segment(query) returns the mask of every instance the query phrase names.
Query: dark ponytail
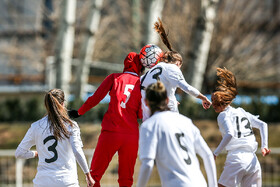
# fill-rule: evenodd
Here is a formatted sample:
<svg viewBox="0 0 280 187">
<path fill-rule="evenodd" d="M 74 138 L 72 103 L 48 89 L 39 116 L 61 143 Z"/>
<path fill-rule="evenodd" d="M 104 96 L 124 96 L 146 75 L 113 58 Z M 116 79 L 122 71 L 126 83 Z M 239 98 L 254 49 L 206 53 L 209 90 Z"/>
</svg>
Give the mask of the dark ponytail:
<svg viewBox="0 0 280 187">
<path fill-rule="evenodd" d="M 154 23 L 154 27 L 155 31 L 159 34 L 162 41 L 169 50 L 169 51 L 164 52 L 163 56 L 161 57 L 161 61 L 165 62 L 166 63 L 171 63 L 173 64 L 179 61 L 181 65 L 183 63 L 182 56 L 177 52 L 172 49 L 172 46 L 170 42 L 169 43 L 168 35 L 165 30 L 163 26 L 162 22 L 160 18 L 158 18 L 158 21 Z"/>
<path fill-rule="evenodd" d="M 154 28 L 156 32 L 160 35 L 162 41 L 170 51 L 173 51 L 172 47 L 168 39 L 168 35 L 166 33 L 161 20 L 162 19 L 158 18 L 158 21 L 154 23 Z"/>
<path fill-rule="evenodd" d="M 45 106 L 47 110 L 48 118 L 48 120 L 50 124 L 50 130 L 54 135 L 57 140 L 70 137 L 70 134 L 66 127 L 65 123 L 69 123 L 73 127 L 73 123 L 68 116 L 66 108 L 64 106 L 64 93 L 62 90 L 58 89 L 53 89 L 49 91 L 48 91 L 45 96 Z"/>
</svg>

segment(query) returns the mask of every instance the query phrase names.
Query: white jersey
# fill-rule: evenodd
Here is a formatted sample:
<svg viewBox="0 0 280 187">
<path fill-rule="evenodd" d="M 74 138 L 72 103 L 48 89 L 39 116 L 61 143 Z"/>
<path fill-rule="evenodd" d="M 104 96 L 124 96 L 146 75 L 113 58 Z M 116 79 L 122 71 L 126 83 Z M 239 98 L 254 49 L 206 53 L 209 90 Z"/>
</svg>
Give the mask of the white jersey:
<svg viewBox="0 0 280 187">
<path fill-rule="evenodd" d="M 200 93 L 197 89 L 193 87 L 186 82 L 182 73 L 180 69 L 177 65 L 163 62 L 161 62 L 155 66 L 143 75 L 140 80 L 141 80 L 141 87 L 142 103 L 143 117 L 143 121 L 144 121 L 150 116 L 150 112 L 144 101 L 145 97 L 145 88 L 147 88 L 150 84 L 154 83 L 158 80 L 160 80 L 164 85 L 166 87 L 167 93 L 169 100 L 168 106 L 172 112 L 173 111 L 178 112 L 178 102 L 175 96 L 176 89 L 179 87 L 181 89 L 185 92 L 195 97 L 197 97 Z"/>
<path fill-rule="evenodd" d="M 50 132 L 48 118 L 46 115 L 44 118 L 33 123 L 29 129 L 25 136 L 17 148 L 16 155 L 22 154 L 23 150 L 30 154 L 31 153 L 30 148 L 35 145 L 37 150 L 39 159 L 38 164 L 36 177 L 33 179 L 34 186 L 51 186 L 55 187 L 70 186 L 79 186 L 78 181 L 76 160 L 74 154 L 73 149 L 78 150 L 83 146 L 80 136 L 80 130 L 76 122 L 74 122 L 75 127 L 68 126 L 68 130 L 70 133 L 70 138 L 68 139 L 56 140 L 52 133 Z M 84 172 L 88 172 L 87 165 L 82 168 Z M 82 159 L 85 159 L 83 152 L 82 154 Z M 21 156 L 16 156 L 19 157 L 25 157 Z"/>
<path fill-rule="evenodd" d="M 140 128 L 139 157 L 142 162 L 145 159 L 154 159 L 160 176 L 162 186 L 167 187 L 174 186 L 178 187 L 193 186 L 206 187 L 207 184 L 200 169 L 199 161 L 196 155 L 198 153 L 203 159 L 206 170 L 209 183 L 210 186 L 217 186 L 216 177 L 216 169 L 212 152 L 207 145 L 200 134 L 198 128 L 194 125 L 190 119 L 178 113 L 170 111 L 166 111 L 162 112 L 158 112 L 153 115 L 143 123 Z"/>
<path fill-rule="evenodd" d="M 235 108 L 228 106 L 224 111 L 219 114 L 217 119 L 220 130 L 223 137 L 227 135 L 231 135 L 232 137 L 228 143 L 223 146 L 219 146 L 216 151 L 215 149 L 214 155 L 218 155 L 224 147 L 227 151 L 239 150 L 251 152 L 256 152 L 258 145 L 255 138 L 252 128 L 258 128 L 260 131 L 262 142 L 262 148 L 267 148 L 268 135 L 267 134 L 267 124 L 264 122 L 258 119 L 258 116 L 255 116 L 247 112 L 241 108 Z"/>
</svg>

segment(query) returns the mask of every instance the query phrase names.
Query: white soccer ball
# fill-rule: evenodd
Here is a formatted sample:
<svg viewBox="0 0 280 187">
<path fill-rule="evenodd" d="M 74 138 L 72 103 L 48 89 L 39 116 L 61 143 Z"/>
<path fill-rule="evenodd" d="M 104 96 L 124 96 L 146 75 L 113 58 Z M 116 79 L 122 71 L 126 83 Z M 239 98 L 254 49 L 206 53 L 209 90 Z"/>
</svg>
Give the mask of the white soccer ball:
<svg viewBox="0 0 280 187">
<path fill-rule="evenodd" d="M 140 61 L 144 67 L 149 68 L 151 68 L 157 64 L 162 56 L 163 53 L 161 49 L 156 45 L 152 44 L 148 44 L 143 47 L 140 52 Z"/>
</svg>

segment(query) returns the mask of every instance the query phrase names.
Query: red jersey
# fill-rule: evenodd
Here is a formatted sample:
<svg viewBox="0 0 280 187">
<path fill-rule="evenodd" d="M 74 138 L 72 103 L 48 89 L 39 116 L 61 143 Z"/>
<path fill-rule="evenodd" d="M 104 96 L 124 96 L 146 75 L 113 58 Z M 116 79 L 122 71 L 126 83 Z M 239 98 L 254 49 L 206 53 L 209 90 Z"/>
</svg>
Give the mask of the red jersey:
<svg viewBox="0 0 280 187">
<path fill-rule="evenodd" d="M 110 96 L 110 101 L 108 109 L 103 118 L 102 123 L 102 130 L 104 130 L 125 133 L 139 133 L 139 125 L 137 120 L 142 118 L 141 100 L 140 83 L 140 79 L 139 74 L 142 66 L 139 61 L 138 55 L 135 53 L 130 53 L 127 57 L 124 62 L 124 73 L 114 73 L 105 78 L 105 79 L 101 84 L 93 95 L 87 99 L 87 101 L 82 105 L 78 111 L 79 114 L 82 115 L 96 105 L 107 95 L 108 91 Z"/>
<path fill-rule="evenodd" d="M 109 92 L 110 98 L 111 96 L 109 105 L 108 110 L 105 114 L 102 123 L 102 130 L 114 131 L 119 132 L 127 133 L 138 132 L 138 124 L 137 119 L 142 118 L 141 101 L 140 82 L 140 78 L 136 75 L 129 73 L 113 73 L 106 78 L 98 88 L 94 94 L 90 97 L 87 100 L 81 107 L 78 111 L 79 114 L 82 115 L 100 102 L 107 94 Z"/>
</svg>

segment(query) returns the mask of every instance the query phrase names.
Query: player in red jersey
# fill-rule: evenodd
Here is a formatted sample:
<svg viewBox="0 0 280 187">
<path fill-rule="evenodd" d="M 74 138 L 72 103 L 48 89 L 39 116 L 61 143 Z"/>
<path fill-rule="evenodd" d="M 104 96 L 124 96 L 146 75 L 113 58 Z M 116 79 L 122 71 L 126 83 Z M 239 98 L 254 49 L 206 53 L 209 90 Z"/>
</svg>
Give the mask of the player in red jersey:
<svg viewBox="0 0 280 187">
<path fill-rule="evenodd" d="M 94 154 L 91 165 L 91 174 L 95 182 L 95 186 L 100 186 L 100 181 L 112 158 L 115 153 L 118 152 L 119 160 L 119 167 L 118 171 L 119 177 L 118 182 L 120 186 L 132 186 L 133 182 L 133 178 L 134 168 L 137 156 L 138 149 L 139 129 L 139 125 L 137 119 L 142 119 L 140 83 L 140 73 L 143 67 L 139 60 L 139 55 L 133 52 L 130 52 L 124 61 L 124 68 L 123 73 L 114 73 L 109 75 L 101 84 L 93 95 L 87 99 L 87 101 L 80 107 L 78 111 L 73 110 L 68 113 L 72 117 L 77 117 L 84 114 L 89 110 L 95 106 L 106 96 L 108 91 L 111 98 L 108 109 L 104 116 L 101 126 L 102 128 Z"/>
</svg>

